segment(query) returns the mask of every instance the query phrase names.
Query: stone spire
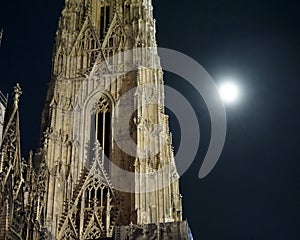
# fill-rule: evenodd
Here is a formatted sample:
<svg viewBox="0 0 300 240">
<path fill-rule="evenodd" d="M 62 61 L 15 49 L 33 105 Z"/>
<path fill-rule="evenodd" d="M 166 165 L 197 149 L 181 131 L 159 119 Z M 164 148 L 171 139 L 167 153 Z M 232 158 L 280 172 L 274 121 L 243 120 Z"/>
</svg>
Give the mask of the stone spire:
<svg viewBox="0 0 300 240">
<path fill-rule="evenodd" d="M 59 22 L 54 50 L 52 75 L 43 115 L 42 128 L 43 135 L 40 151 L 37 155 L 41 158 L 42 166 L 39 176 L 44 176 L 44 184 L 41 192 L 45 191 L 37 212 L 45 230 L 56 239 L 89 239 L 112 237 L 116 227 L 121 225 L 175 222 L 182 220 L 182 211 L 178 180 L 167 117 L 164 112 L 163 74 L 156 51 L 155 28 L 151 0 L 67 0 Z M 124 135 L 129 127 L 130 139 L 136 143 L 137 147 L 131 154 L 121 149 L 129 142 Z M 117 183 L 127 180 L 130 190 L 126 192 L 118 188 Z M 106 166 L 105 156 L 121 171 L 116 171 Z M 150 148 L 157 149 L 156 154 L 138 155 L 139 151 L 147 153 Z M 132 173 L 134 177 L 125 180 L 122 171 Z M 147 67 L 147 61 L 156 62 L 157 69 Z M 153 104 L 144 105 L 145 99 L 156 99 Z M 123 117 L 132 112 L 132 117 L 129 121 Z M 127 72 L 127 65 L 138 67 Z M 147 52 L 147 48 L 155 49 L 150 56 Z M 145 191 L 145 186 L 152 185 L 151 191 Z M 123 98 L 127 92 L 131 92 L 130 96 Z M 125 53 L 132 50 L 132 54 L 126 55 Z M 129 126 L 123 126 L 125 121 Z M 153 85 L 148 89 L 147 84 Z M 120 107 L 116 106 L 120 100 Z M 169 171 L 162 171 L 165 167 Z M 120 76 L 116 80 L 114 76 Z"/>
<path fill-rule="evenodd" d="M 3 131 L 3 138 L 0 149 L 0 227 L 0 239 L 24 239 L 25 224 L 24 211 L 24 203 L 23 199 L 24 195 L 24 186 L 25 182 L 23 176 L 23 164 L 21 155 L 20 131 L 18 102 L 22 92 L 19 85 L 17 84 L 14 89 L 14 100 L 11 107 L 9 103 L 9 109 L 6 113 Z"/>
</svg>

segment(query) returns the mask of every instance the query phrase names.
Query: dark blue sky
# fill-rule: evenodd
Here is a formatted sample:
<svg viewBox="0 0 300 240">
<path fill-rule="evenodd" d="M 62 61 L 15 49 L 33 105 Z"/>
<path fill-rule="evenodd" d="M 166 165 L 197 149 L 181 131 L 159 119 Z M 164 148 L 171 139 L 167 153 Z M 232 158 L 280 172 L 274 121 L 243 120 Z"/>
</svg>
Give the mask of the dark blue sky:
<svg viewBox="0 0 300 240">
<path fill-rule="evenodd" d="M 208 144 L 210 127 L 206 108 L 200 96 L 181 79 L 166 73 L 166 83 L 178 89 L 185 94 L 194 107 L 198 115 L 202 132 L 202 141 L 198 156 L 192 167 L 181 179 L 182 191 L 184 198 L 185 217 L 189 220 L 195 239 L 212 240 L 267 240 L 289 240 L 300 239 L 300 193 L 299 164 L 300 126 L 299 100 L 300 81 L 299 77 L 300 61 L 300 26 L 298 1 L 272 1 L 256 0 L 248 1 L 226 0 L 188 1 L 154 0 L 155 16 L 157 20 L 157 38 L 159 46 L 174 49 L 184 53 L 195 59 L 218 81 L 225 76 L 235 76 L 243 88 L 242 102 L 227 108 L 228 122 L 228 137 L 223 153 L 216 167 L 208 177 L 201 180 L 197 178 L 198 172 Z M 4 29 L 4 37 L 0 51 L 0 89 L 5 93 L 10 93 L 14 84 L 20 81 L 24 92 L 21 104 L 22 145 L 24 154 L 38 145 L 41 112 L 50 75 L 52 49 L 54 42 L 54 35 L 62 6 L 64 0 L 33 0 L 2 1 L 0 5 L 0 24 Z M 175 118 L 171 117 L 171 127 L 174 133 L 176 147 L 179 140 Z"/>
</svg>

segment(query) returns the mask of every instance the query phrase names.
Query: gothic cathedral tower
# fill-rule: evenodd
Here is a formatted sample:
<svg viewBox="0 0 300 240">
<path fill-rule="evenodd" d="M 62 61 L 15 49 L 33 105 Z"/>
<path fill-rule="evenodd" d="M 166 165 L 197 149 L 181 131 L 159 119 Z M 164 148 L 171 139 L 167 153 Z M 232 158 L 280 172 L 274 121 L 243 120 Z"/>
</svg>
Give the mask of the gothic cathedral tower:
<svg viewBox="0 0 300 240">
<path fill-rule="evenodd" d="M 36 201 L 36 220 L 53 239 L 105 239 L 115 237 L 115 239 L 150 239 L 151 229 L 156 229 L 155 233 L 162 236 L 157 239 L 189 239 L 187 238 L 164 238 L 158 230 L 168 226 L 170 230 L 164 232 L 170 236 L 173 228 L 178 228 L 175 233 L 186 232 L 182 218 L 182 210 L 178 179 L 172 147 L 172 141 L 168 126 L 168 118 L 164 112 L 164 100 L 163 75 L 156 49 L 155 30 L 151 0 L 66 0 L 56 35 L 56 42 L 54 50 L 52 76 L 49 86 L 42 122 L 42 139 L 40 151 L 36 155 L 34 161 L 40 162 L 39 176 L 44 176 L 38 188 L 42 194 Z M 145 230 L 137 233 L 138 226 Z M 32 234 L 32 238 L 38 238 L 36 234 Z"/>
</svg>

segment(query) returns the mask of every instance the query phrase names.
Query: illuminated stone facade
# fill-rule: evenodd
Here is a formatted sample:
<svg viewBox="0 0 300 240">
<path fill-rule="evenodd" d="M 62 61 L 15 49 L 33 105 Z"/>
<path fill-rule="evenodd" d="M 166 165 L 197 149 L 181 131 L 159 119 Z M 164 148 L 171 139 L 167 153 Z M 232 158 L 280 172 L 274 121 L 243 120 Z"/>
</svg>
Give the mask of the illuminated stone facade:
<svg viewBox="0 0 300 240">
<path fill-rule="evenodd" d="M 1 91 L 0 93 L 0 144 L 1 146 L 3 132 L 4 122 L 5 114 L 7 103 L 7 99 L 2 93 Z"/>
<path fill-rule="evenodd" d="M 182 222 L 182 205 L 179 190 L 179 177 L 176 170 L 171 136 L 168 125 L 168 117 L 164 112 L 163 74 L 156 48 L 155 25 L 151 0 L 66 0 L 56 35 L 56 43 L 54 48 L 52 76 L 43 113 L 41 146 L 35 154 L 31 153 L 27 162 L 23 164 L 26 174 L 24 178 L 24 200 L 23 205 L 26 218 L 21 239 L 183 239 L 191 239 L 186 222 Z M 149 67 L 149 62 L 157 67 Z M 130 118 L 124 118 L 129 112 Z"/>
</svg>

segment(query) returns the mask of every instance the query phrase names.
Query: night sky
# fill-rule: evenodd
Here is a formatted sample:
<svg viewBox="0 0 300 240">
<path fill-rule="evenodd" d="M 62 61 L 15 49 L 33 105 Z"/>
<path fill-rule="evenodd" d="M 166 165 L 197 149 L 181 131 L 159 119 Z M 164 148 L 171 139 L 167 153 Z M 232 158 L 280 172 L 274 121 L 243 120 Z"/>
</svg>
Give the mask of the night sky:
<svg viewBox="0 0 300 240">
<path fill-rule="evenodd" d="M 218 164 L 208 177 L 198 180 L 198 172 L 207 149 L 210 136 L 210 122 L 206 107 L 201 98 L 185 81 L 166 72 L 166 83 L 184 93 L 196 110 L 200 122 L 202 142 L 196 160 L 190 169 L 181 179 L 182 193 L 184 197 L 184 211 L 194 235 L 194 239 L 211 240 L 267 240 L 293 240 L 300 239 L 300 183 L 299 179 L 300 161 L 299 153 L 300 135 L 299 91 L 300 87 L 300 26 L 298 1 L 231 0 L 223 1 L 218 0 L 196 1 L 155 0 L 154 4 L 157 23 L 157 39 L 159 46 L 173 49 L 184 53 L 198 61 L 212 76 L 217 84 L 228 76 L 236 78 L 242 89 L 240 101 L 236 104 L 226 107 L 228 120 L 228 134 L 224 150 Z M 25 157 L 30 149 L 35 149 L 38 145 L 41 112 L 50 75 L 52 50 L 57 23 L 63 4 L 63 0 L 48 0 L 6 1 L 2 0 L 0 6 L 0 24 L 4 29 L 4 37 L 0 51 L 0 89 L 5 93 L 11 93 L 13 85 L 19 81 L 24 91 L 21 103 L 21 127 L 23 153 Z M 174 145 L 178 146 L 180 138 L 176 119 L 171 115 L 171 127 L 175 140 Z"/>
</svg>

